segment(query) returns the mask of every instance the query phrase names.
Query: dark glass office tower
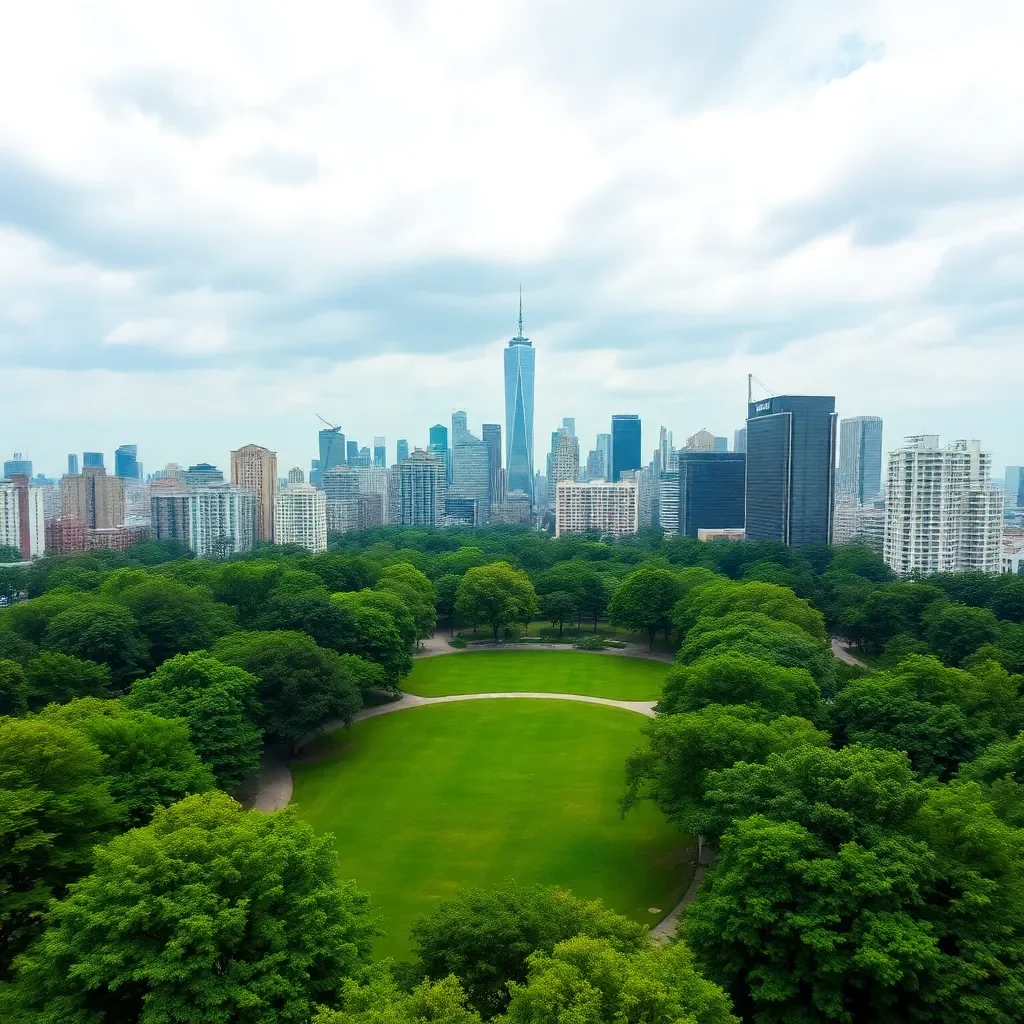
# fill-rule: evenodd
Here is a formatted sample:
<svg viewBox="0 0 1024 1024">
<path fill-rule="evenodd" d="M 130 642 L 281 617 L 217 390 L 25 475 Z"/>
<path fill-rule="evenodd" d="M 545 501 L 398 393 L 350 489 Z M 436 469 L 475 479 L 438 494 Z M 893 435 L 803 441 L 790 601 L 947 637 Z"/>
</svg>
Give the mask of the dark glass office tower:
<svg viewBox="0 0 1024 1024">
<path fill-rule="evenodd" d="M 795 546 L 812 543 L 831 543 L 837 423 L 834 397 L 816 396 L 776 396 L 762 401 L 749 403 L 747 424 L 746 505 L 745 527 L 747 540 L 776 540 Z"/>
<path fill-rule="evenodd" d="M 838 496 L 856 504 L 865 504 L 874 500 L 881 492 L 882 438 L 882 421 L 880 417 L 861 416 L 841 420 L 839 426 L 839 462 L 836 481 Z"/>
<path fill-rule="evenodd" d="M 400 463 L 408 458 L 410 450 L 408 440 L 406 439 L 399 439 L 396 444 L 396 462 Z"/>
<path fill-rule="evenodd" d="M 452 469 L 451 455 L 448 445 L 448 428 L 442 424 L 436 424 L 429 429 L 429 440 L 428 451 L 434 455 L 436 459 L 442 462 L 445 468 L 446 485 L 451 483 Z"/>
<path fill-rule="evenodd" d="M 115 476 L 125 479 L 139 480 L 139 465 L 137 459 L 137 445 L 122 445 L 116 449 L 114 454 L 115 462 Z"/>
<path fill-rule="evenodd" d="M 319 458 L 319 468 L 321 475 L 337 467 L 346 464 L 346 439 L 340 428 L 320 429 L 318 436 Z"/>
<path fill-rule="evenodd" d="M 535 499 L 534 460 L 534 410 L 535 352 L 529 339 L 523 336 L 522 300 L 520 295 L 519 332 L 509 342 L 504 352 L 504 371 L 506 430 L 506 461 L 509 491 L 522 491 L 528 495 L 532 505 Z"/>
<path fill-rule="evenodd" d="M 679 535 L 696 538 L 700 529 L 743 529 L 745 519 L 745 479 L 746 455 L 742 453 L 695 451 L 683 449 L 678 454 L 679 520 Z"/>
<path fill-rule="evenodd" d="M 103 453 L 95 452 L 84 452 L 82 464 L 84 468 L 102 468 L 104 465 L 104 457 Z"/>
<path fill-rule="evenodd" d="M 638 471 L 642 468 L 641 447 L 641 421 L 637 414 L 623 414 L 613 415 L 611 423 L 611 474 L 608 482 L 618 482 L 623 471 Z"/>
<path fill-rule="evenodd" d="M 504 500 L 504 496 L 501 492 L 502 445 L 502 433 L 500 424 L 492 424 L 484 423 L 482 427 L 482 440 L 490 448 L 490 499 L 493 504 Z"/>
<path fill-rule="evenodd" d="M 354 463 L 359 461 L 359 441 L 345 441 L 345 461 L 349 463 Z"/>
<path fill-rule="evenodd" d="M 386 442 L 384 437 L 375 437 L 373 451 L 373 466 L 379 468 L 386 468 Z"/>
</svg>

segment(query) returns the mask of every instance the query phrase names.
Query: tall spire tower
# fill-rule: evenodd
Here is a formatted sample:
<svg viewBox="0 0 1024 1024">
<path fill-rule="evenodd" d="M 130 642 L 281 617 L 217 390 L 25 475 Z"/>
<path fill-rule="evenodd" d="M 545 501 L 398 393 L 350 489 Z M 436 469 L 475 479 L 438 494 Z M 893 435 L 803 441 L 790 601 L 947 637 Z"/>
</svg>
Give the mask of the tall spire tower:
<svg viewBox="0 0 1024 1024">
<path fill-rule="evenodd" d="M 534 404 L 535 352 L 529 339 L 523 335 L 522 290 L 520 285 L 518 334 L 510 340 L 504 354 L 504 372 L 506 419 L 506 459 L 509 491 L 521 491 L 528 495 L 532 506 L 534 499 L 533 420 Z"/>
</svg>

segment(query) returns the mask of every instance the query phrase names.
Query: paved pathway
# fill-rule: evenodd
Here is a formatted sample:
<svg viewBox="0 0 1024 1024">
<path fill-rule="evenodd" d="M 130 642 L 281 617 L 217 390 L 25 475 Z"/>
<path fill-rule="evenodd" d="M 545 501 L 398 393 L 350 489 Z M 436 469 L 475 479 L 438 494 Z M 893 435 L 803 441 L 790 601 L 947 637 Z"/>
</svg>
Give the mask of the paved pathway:
<svg viewBox="0 0 1024 1024">
<path fill-rule="evenodd" d="M 415 657 L 420 658 L 451 654 L 468 653 L 483 651 L 536 650 L 555 650 L 568 651 L 579 654 L 607 655 L 652 660 L 670 664 L 674 663 L 676 657 L 671 653 L 660 651 L 648 651 L 638 644 L 627 642 L 624 648 L 606 648 L 594 651 L 577 648 L 567 643 L 544 642 L 530 643 L 514 643 L 492 642 L 483 637 L 480 641 L 471 643 L 463 648 L 452 648 L 448 642 L 449 638 L 442 633 L 434 635 L 423 642 Z"/>
<path fill-rule="evenodd" d="M 834 656 L 845 663 L 865 668 L 870 668 L 867 664 L 855 657 L 844 644 L 842 641 L 834 637 L 831 640 L 831 646 Z"/>
</svg>

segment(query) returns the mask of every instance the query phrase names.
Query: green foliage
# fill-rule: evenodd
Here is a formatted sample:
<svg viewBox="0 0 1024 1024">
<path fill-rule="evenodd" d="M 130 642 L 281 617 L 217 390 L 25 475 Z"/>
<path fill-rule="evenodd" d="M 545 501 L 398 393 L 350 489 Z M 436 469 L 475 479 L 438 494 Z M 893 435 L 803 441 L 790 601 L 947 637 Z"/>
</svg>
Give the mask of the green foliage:
<svg viewBox="0 0 1024 1024">
<path fill-rule="evenodd" d="M 459 584 L 456 600 L 456 614 L 462 622 L 472 625 L 485 623 L 491 626 L 496 640 L 500 630 L 514 623 L 528 624 L 538 613 L 536 594 L 527 574 L 504 562 L 468 569 Z"/>
<path fill-rule="evenodd" d="M 211 588 L 216 599 L 236 608 L 240 623 L 247 624 L 254 622 L 257 616 L 280 580 L 283 570 L 281 565 L 273 562 L 239 561 L 223 564 L 211 582 Z"/>
<path fill-rule="evenodd" d="M 201 1021 L 205 1024 L 308 1022 L 316 1003 L 333 1001 L 345 978 L 353 975 L 368 956 L 372 929 L 365 895 L 335 877 L 331 837 L 319 837 L 289 809 L 271 814 L 247 812 L 223 793 L 192 796 L 156 813 L 151 825 L 123 834 L 96 852 L 95 870 L 71 889 L 67 898 L 52 908 L 44 936 L 17 964 L 18 991 L 39 1024 L 90 1024 L 97 1021 Z"/>
<path fill-rule="evenodd" d="M 551 953 L 538 952 L 529 958 L 527 983 L 511 985 L 511 1000 L 504 1020 L 509 1024 L 604 1024 L 610 1022 L 621 1024 L 739 1024 L 722 989 L 700 976 L 692 954 L 685 944 L 623 952 L 605 940 L 580 935 L 557 944 Z"/>
<path fill-rule="evenodd" d="M 673 625 L 671 612 L 683 593 L 683 584 L 675 573 L 666 569 L 653 569 L 641 568 L 627 575 L 615 592 L 609 605 L 609 615 L 612 623 L 628 629 L 647 633 L 650 649 L 653 645 L 653 638 L 659 632 L 663 632 L 667 640 Z"/>
<path fill-rule="evenodd" d="M 416 639 L 423 639 L 432 635 L 436 624 L 436 613 L 437 595 L 433 585 L 424 573 L 409 563 L 395 563 L 384 568 L 376 585 L 375 590 L 394 593 L 403 600 L 413 617 L 416 627 Z"/>
<path fill-rule="evenodd" d="M 722 579 L 693 588 L 672 612 L 674 625 L 681 633 L 685 633 L 702 617 L 714 619 L 736 612 L 756 612 L 778 621 L 791 623 L 799 627 L 814 640 L 824 643 L 827 637 L 822 615 L 805 600 L 796 596 L 793 591 L 770 582 L 753 582 L 735 583 Z"/>
<path fill-rule="evenodd" d="M 112 678 L 109 666 L 60 653 L 44 651 L 26 663 L 25 672 L 28 684 L 28 697 L 30 709 L 36 710 L 49 704 L 63 704 L 80 697 L 111 697 Z"/>
<path fill-rule="evenodd" d="M 20 719 L 0 719 L 0 977 L 8 969 L 12 959 L 35 935 L 52 896 L 62 896 L 66 886 L 84 874 L 92 864 L 93 846 L 109 837 L 118 814 L 103 772 L 103 754 L 75 729 L 36 718 Z"/>
<path fill-rule="evenodd" d="M 539 886 L 522 887 L 510 882 L 495 890 L 465 889 L 441 903 L 431 915 L 416 922 L 411 929 L 419 966 L 426 976 L 436 981 L 453 974 L 465 989 L 471 1006 L 487 1018 L 501 1012 L 509 1000 L 508 982 L 525 982 L 529 956 L 536 951 L 552 952 L 556 944 L 579 934 L 606 940 L 612 949 L 624 952 L 640 950 L 647 945 L 646 928 L 609 911 L 598 901 L 584 902 L 564 889 Z"/>
<path fill-rule="evenodd" d="M 572 622 L 577 616 L 580 610 L 578 600 L 572 593 L 565 591 L 553 591 L 542 596 L 540 600 L 541 613 L 554 625 L 558 625 L 560 638 L 562 636 L 563 628 L 566 621 Z"/>
<path fill-rule="evenodd" d="M 0 716 L 21 716 L 28 710 L 28 700 L 29 688 L 24 671 L 17 662 L 7 659 L 0 659 Z"/>
<path fill-rule="evenodd" d="M 361 981 L 345 979 L 341 992 L 342 1010 L 322 1008 L 313 1018 L 311 1024 L 480 1024 L 480 1015 L 466 1006 L 466 996 L 456 978 L 450 976 L 435 982 L 423 981 L 413 987 L 411 992 L 401 991 L 388 966 L 379 964 L 371 967 L 366 978 Z"/>
<path fill-rule="evenodd" d="M 459 649 L 463 649 L 467 647 L 467 643 L 462 637 L 454 637 L 448 640 L 449 646 Z"/>
<path fill-rule="evenodd" d="M 455 620 L 455 604 L 461 576 L 451 573 L 447 573 L 435 580 L 435 589 L 437 596 L 437 615 L 447 622 L 451 634 L 454 630 Z"/>
<path fill-rule="evenodd" d="M 605 641 L 603 637 L 597 634 L 589 634 L 577 638 L 573 643 L 573 647 L 582 650 L 600 650 L 605 648 Z"/>
<path fill-rule="evenodd" d="M 223 662 L 245 670 L 258 680 L 259 722 L 267 735 L 295 744 L 330 721 L 340 720 L 348 724 L 362 704 L 359 683 L 346 667 L 348 663 L 336 652 L 319 647 L 310 637 L 298 632 L 277 631 L 273 632 L 241 632 L 224 637 L 214 649 L 214 655 Z"/>
<path fill-rule="evenodd" d="M 40 718 L 76 729 L 98 748 L 104 757 L 103 773 L 108 780 L 111 795 L 119 807 L 127 828 L 147 824 L 157 806 L 167 806 L 188 795 L 213 790 L 215 782 L 212 772 L 200 759 L 190 741 L 188 726 L 183 722 L 159 717 L 146 711 L 127 709 L 121 701 L 87 697 L 62 705 L 52 705 L 41 712 Z"/>
<path fill-rule="evenodd" d="M 125 608 L 116 605 L 96 603 L 69 608 L 54 617 L 47 627 L 41 645 L 47 650 L 107 665 L 110 669 L 114 685 L 123 687 L 143 673 L 149 663 L 149 644 L 140 631 L 133 615 Z"/>
<path fill-rule="evenodd" d="M 922 616 L 927 642 L 940 659 L 947 664 L 957 666 L 983 645 L 997 643 L 1000 635 L 998 621 L 993 613 L 988 609 L 972 607 L 958 603 L 936 603 L 931 605 Z"/>
<path fill-rule="evenodd" d="M 657 712 L 668 715 L 697 710 L 712 704 L 739 704 L 756 705 L 776 715 L 798 715 L 816 722 L 823 714 L 820 692 L 809 672 L 800 668 L 783 668 L 744 654 L 716 654 L 702 659 L 691 665 L 676 664 L 669 673 Z"/>
<path fill-rule="evenodd" d="M 254 676 L 205 653 L 194 653 L 170 658 L 149 677 L 136 681 L 123 703 L 130 709 L 144 710 L 163 718 L 184 720 L 188 727 L 191 743 L 202 760 L 211 770 L 220 788 L 230 792 L 258 770 L 262 751 L 262 733 L 257 723 L 263 716 L 257 693 L 258 684 Z"/>
<path fill-rule="evenodd" d="M 986 797 L 1001 818 L 1016 828 L 1024 828 L 1024 733 L 1020 733 L 1012 739 L 993 744 L 987 748 L 973 761 L 962 766 L 958 776 L 959 780 L 979 783 L 985 791 Z"/>
<path fill-rule="evenodd" d="M 11 563 L 21 561 L 21 553 L 19 548 L 9 545 L 0 545 L 0 563 Z"/>
<path fill-rule="evenodd" d="M 851 619 L 849 635 L 871 652 L 881 652 L 889 641 L 901 634 L 916 636 L 923 632 L 922 617 L 930 605 L 945 598 L 942 591 L 933 586 L 919 583 L 903 582 L 892 582 L 881 586 L 869 594 L 863 605 Z"/>
</svg>

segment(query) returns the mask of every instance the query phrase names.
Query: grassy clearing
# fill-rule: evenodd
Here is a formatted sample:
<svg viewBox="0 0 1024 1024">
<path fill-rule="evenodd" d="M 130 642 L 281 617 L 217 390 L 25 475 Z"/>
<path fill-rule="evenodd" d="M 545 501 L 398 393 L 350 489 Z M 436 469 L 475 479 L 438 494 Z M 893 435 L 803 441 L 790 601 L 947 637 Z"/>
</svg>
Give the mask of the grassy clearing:
<svg viewBox="0 0 1024 1024">
<path fill-rule="evenodd" d="M 370 892 L 388 933 L 376 946 L 378 956 L 407 956 L 409 924 L 462 885 L 494 886 L 511 877 L 520 883 L 564 884 L 583 898 L 601 898 L 611 908 L 652 925 L 680 899 L 693 873 L 693 843 L 673 830 L 650 804 L 621 820 L 615 804 L 623 789 L 623 759 L 636 744 L 643 720 L 639 715 L 607 707 L 555 701 L 482 701 L 418 708 L 370 719 L 320 740 L 307 752 L 310 760 L 293 765 L 297 811 L 320 831 L 334 833 L 341 876 L 355 878 L 362 889 Z M 433 659 L 447 663 L 476 660 L 479 656 Z"/>
<path fill-rule="evenodd" d="M 463 655 L 423 658 L 415 661 L 412 672 L 402 683 L 403 690 L 416 695 L 431 696 L 481 692 L 560 692 L 627 700 L 658 700 L 670 666 L 662 662 L 585 652 L 552 650 L 536 651 L 474 651 Z"/>
</svg>

